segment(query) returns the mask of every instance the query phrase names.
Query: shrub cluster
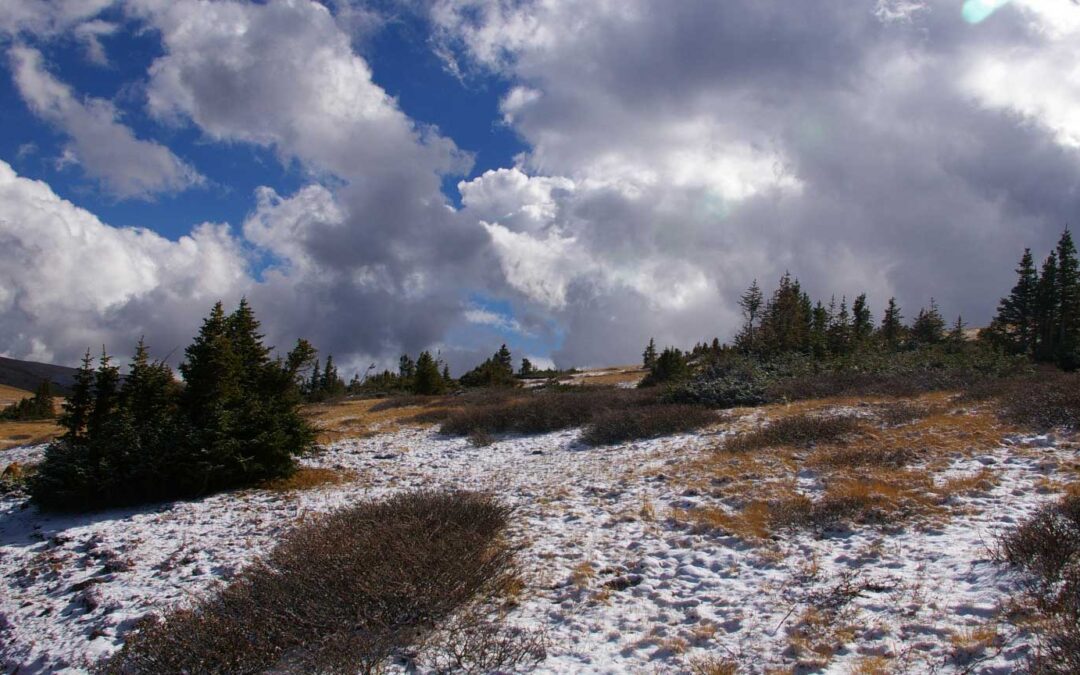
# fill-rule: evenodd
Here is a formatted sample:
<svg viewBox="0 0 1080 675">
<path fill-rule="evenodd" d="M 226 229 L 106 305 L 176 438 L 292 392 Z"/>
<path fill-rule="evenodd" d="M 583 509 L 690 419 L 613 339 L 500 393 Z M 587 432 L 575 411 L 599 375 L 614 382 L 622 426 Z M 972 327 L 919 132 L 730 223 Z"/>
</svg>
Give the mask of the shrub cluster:
<svg viewBox="0 0 1080 675">
<path fill-rule="evenodd" d="M 0 410 L 0 420 L 28 421 L 52 419 L 56 417 L 51 384 L 47 379 L 40 384 L 32 397 L 22 399 Z"/>
<path fill-rule="evenodd" d="M 1080 428 L 1080 373 L 1043 373 L 1037 378 L 1028 378 L 1012 381 L 997 394 L 1001 400 L 1003 417 L 1011 423 L 1043 429 L 1058 427 Z"/>
<path fill-rule="evenodd" d="M 791 353 L 767 359 L 722 354 L 700 370 L 695 377 L 670 389 L 664 397 L 671 402 L 694 403 L 720 408 L 847 395 L 878 395 L 909 396 L 934 390 L 967 388 L 983 382 L 1030 372 L 1030 366 L 1024 357 L 1010 356 L 985 345 L 968 343 L 961 345 L 938 345 L 897 352 L 868 349 L 833 359 L 817 359 L 810 355 Z"/>
<path fill-rule="evenodd" d="M 774 421 L 759 429 L 732 437 L 725 442 L 723 449 L 734 452 L 745 452 L 764 448 L 788 445 L 805 446 L 813 444 L 839 441 L 859 428 L 859 419 L 852 416 L 826 416 L 806 414 L 797 414 Z"/>
<path fill-rule="evenodd" d="M 582 440 L 591 445 L 607 445 L 633 440 L 651 438 L 678 433 L 694 431 L 718 420 L 717 414 L 704 407 L 680 404 L 652 404 L 637 407 L 610 409 L 597 413 L 584 429 Z"/>
<path fill-rule="evenodd" d="M 139 628 L 127 640 L 123 648 L 99 668 L 103 673 L 380 672 L 390 657 L 408 647 L 422 646 L 447 619 L 460 631 L 460 616 L 474 616 L 477 603 L 489 602 L 505 592 L 514 581 L 513 552 L 502 535 L 512 512 L 488 496 L 463 492 L 415 492 L 396 496 L 382 502 L 368 502 L 309 521 L 288 533 L 266 557 L 252 565 L 213 596 Z M 493 623 L 478 628 L 473 621 L 464 626 L 464 635 L 473 641 L 457 645 L 452 660 L 466 669 L 478 662 L 488 669 L 501 670 L 537 662 L 544 654 L 527 635 L 514 636 Z M 529 648 L 513 648 L 524 639 Z"/>
<path fill-rule="evenodd" d="M 999 556 L 1023 572 L 1030 583 L 1030 592 L 1035 605 L 1046 620 L 1035 625 L 1041 626 L 1040 649 L 1033 658 L 1031 671 L 1042 673 L 1080 673 L 1080 493 L 1073 493 L 1057 503 L 1043 508 L 1028 521 L 1005 535 L 999 542 Z"/>
<path fill-rule="evenodd" d="M 558 390 L 546 390 L 520 396 L 506 397 L 488 403 L 481 399 L 454 412 L 442 423 L 441 432 L 449 435 L 466 436 L 477 433 L 494 434 L 512 433 L 527 434 L 543 433 L 585 425 L 601 412 L 615 408 L 630 408 L 637 410 L 641 404 L 656 399 L 648 392 L 610 388 L 569 387 Z"/>
<path fill-rule="evenodd" d="M 295 352 L 285 359 L 272 360 L 261 340 L 258 322 L 245 300 L 229 317 L 217 303 L 180 365 L 185 384 L 178 383 L 165 363 L 150 362 L 146 346 L 140 341 L 128 375 L 122 380 L 118 369 L 104 353 L 95 372 L 88 352 L 79 371 L 59 422 L 66 432 L 46 449 L 45 458 L 28 486 L 34 502 L 45 508 L 80 510 L 189 496 L 289 475 L 294 469 L 294 457 L 311 447 L 314 433 L 298 413 L 300 398 L 295 369 L 299 361 Z"/>
</svg>

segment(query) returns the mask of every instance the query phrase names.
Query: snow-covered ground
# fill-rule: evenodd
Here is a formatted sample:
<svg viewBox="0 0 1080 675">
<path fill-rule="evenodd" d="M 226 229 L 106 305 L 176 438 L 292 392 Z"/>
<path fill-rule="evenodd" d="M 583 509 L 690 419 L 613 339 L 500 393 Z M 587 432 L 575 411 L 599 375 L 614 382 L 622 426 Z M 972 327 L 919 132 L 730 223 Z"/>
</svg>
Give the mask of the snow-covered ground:
<svg viewBox="0 0 1080 675">
<path fill-rule="evenodd" d="M 731 536 L 694 529 L 669 515 L 702 503 L 711 497 L 680 487 L 675 473 L 696 453 L 709 451 L 724 429 L 595 449 L 577 443 L 577 430 L 501 441 L 481 449 L 426 429 L 406 429 L 389 434 L 334 443 L 308 464 L 356 470 L 359 479 L 348 484 L 291 493 L 250 490 L 193 501 L 79 516 L 47 516 L 13 498 L 0 499 L 0 670 L 23 673 L 82 668 L 118 647 L 126 630 L 142 617 L 197 597 L 262 553 L 298 518 L 397 490 L 442 486 L 492 491 L 517 507 L 513 533 L 524 546 L 520 561 L 529 587 L 509 620 L 545 631 L 549 656 L 536 669 L 543 673 L 684 672 L 695 658 L 714 657 L 738 662 L 743 672 L 763 672 L 772 667 L 816 667 L 793 643 L 813 627 L 808 608 L 836 607 L 828 628 L 844 633 L 838 653 L 818 659 L 826 672 L 847 672 L 877 656 L 913 671 L 1007 672 L 1022 664 L 1028 639 L 1003 622 L 991 647 L 964 648 L 997 623 L 1002 604 L 1015 589 L 1015 581 L 991 560 L 990 548 L 997 532 L 1020 521 L 1054 495 L 1038 487 L 1075 453 L 1047 437 L 1025 438 L 955 457 L 947 471 L 962 474 L 990 467 L 1000 479 L 994 488 L 961 499 L 957 514 L 932 530 L 914 526 L 827 533 L 788 531 L 766 546 L 752 546 Z"/>
</svg>

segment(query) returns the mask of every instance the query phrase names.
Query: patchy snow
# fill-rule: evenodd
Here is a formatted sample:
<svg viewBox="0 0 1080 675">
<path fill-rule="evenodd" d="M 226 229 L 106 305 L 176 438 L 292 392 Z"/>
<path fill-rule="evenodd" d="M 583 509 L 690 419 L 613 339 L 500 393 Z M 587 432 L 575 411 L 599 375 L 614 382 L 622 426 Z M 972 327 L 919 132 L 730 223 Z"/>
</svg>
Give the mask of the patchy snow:
<svg viewBox="0 0 1080 675">
<path fill-rule="evenodd" d="M 825 667 L 831 672 L 847 672 L 862 657 L 881 655 L 918 670 L 1001 672 L 1019 667 L 1028 648 L 1024 637 L 1001 625 L 1002 645 L 974 655 L 957 654 L 955 632 L 992 623 L 1016 582 L 989 558 L 995 533 L 1024 519 L 1052 495 L 1037 487 L 1075 452 L 1060 448 L 1054 437 L 1016 437 L 983 452 L 955 457 L 947 472 L 963 476 L 989 466 L 1000 479 L 994 488 L 960 499 L 964 511 L 936 529 L 905 528 L 783 533 L 770 547 L 752 547 L 733 537 L 695 530 L 667 516 L 675 509 L 693 508 L 711 497 L 676 487 L 671 474 L 688 457 L 717 443 L 717 430 L 602 448 L 582 446 L 575 431 L 503 440 L 482 449 L 428 430 L 407 429 L 390 434 L 335 443 L 305 463 L 356 470 L 358 481 L 344 485 L 287 494 L 250 489 L 194 501 L 76 516 L 47 516 L 13 498 L 0 498 L 0 670 L 24 673 L 83 668 L 118 647 L 124 633 L 140 618 L 207 592 L 271 546 L 279 534 L 298 518 L 403 489 L 444 486 L 493 491 L 517 507 L 514 533 L 524 545 L 521 561 L 529 588 L 509 620 L 546 631 L 549 657 L 535 670 L 546 673 L 686 672 L 688 660 L 703 654 L 736 660 L 750 673 L 798 663 L 790 646 L 797 621 L 807 607 L 841 597 L 853 637 Z M 809 474 L 799 489 L 819 489 Z"/>
</svg>

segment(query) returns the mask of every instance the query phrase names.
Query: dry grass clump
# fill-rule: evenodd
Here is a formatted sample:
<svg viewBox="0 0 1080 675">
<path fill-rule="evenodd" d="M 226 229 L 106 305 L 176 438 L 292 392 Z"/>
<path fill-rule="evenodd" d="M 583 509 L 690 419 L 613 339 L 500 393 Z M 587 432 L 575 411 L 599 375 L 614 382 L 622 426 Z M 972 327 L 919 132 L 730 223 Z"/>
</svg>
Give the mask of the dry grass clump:
<svg viewBox="0 0 1080 675">
<path fill-rule="evenodd" d="M 62 430 L 56 423 L 50 420 L 41 421 L 0 421 L 0 451 L 19 446 L 46 443 L 59 436 Z"/>
<path fill-rule="evenodd" d="M 582 440 L 591 445 L 604 445 L 615 444 L 631 440 L 644 439 L 696 430 L 715 422 L 719 419 L 714 412 L 702 407 L 678 404 L 656 404 L 630 408 L 605 410 L 594 417 L 582 433 Z"/>
<path fill-rule="evenodd" d="M 1041 429 L 1048 429 L 1056 427 L 1080 428 L 1080 373 L 1044 373 L 1037 379 L 1028 379 L 1013 382 L 997 397 L 1001 400 L 1003 418 L 1014 424 Z"/>
<path fill-rule="evenodd" d="M 381 399 L 369 407 L 370 412 L 376 412 L 406 407 L 419 407 L 426 406 L 438 403 L 445 399 L 439 396 L 423 395 L 402 395 Z"/>
<path fill-rule="evenodd" d="M 692 675 L 737 675 L 739 670 L 737 663 L 727 658 L 712 656 L 700 656 L 695 658 L 691 658 L 687 664 Z"/>
<path fill-rule="evenodd" d="M 537 434 L 585 425 L 603 411 L 646 405 L 656 399 L 656 392 L 610 388 L 567 388 L 560 390 L 533 392 L 491 403 L 470 401 L 442 422 L 441 432 L 449 435 L 466 436 L 478 432 L 490 434 L 516 433 L 525 434 Z"/>
<path fill-rule="evenodd" d="M 873 407 L 874 416 L 887 426 L 894 427 L 909 423 L 923 418 L 931 413 L 931 407 L 909 401 L 900 400 L 879 404 Z"/>
<path fill-rule="evenodd" d="M 339 469 L 320 467 L 300 467 L 291 476 L 267 481 L 259 485 L 260 488 L 273 491 L 284 492 L 317 488 L 343 484 L 356 480 L 358 476 L 357 472 L 347 469 Z"/>
<path fill-rule="evenodd" d="M 130 636 L 122 649 L 99 668 L 105 673 L 357 672 L 377 672 L 395 652 L 439 635 L 438 626 L 496 598 L 513 582 L 513 552 L 502 536 L 512 511 L 486 495 L 462 492 L 413 492 L 378 502 L 368 502 L 311 520 L 288 533 L 272 551 L 211 597 L 142 626 Z M 462 644 L 458 660 L 467 664 L 472 658 L 496 669 L 510 668 L 542 657 L 532 649 L 499 648 L 482 639 L 477 645 Z M 494 641 L 514 639 L 495 624 L 469 633 L 471 641 L 486 631 Z M 493 655 L 501 654 L 506 662 L 492 663 Z"/>
<path fill-rule="evenodd" d="M 1057 503 L 1044 507 L 1028 521 L 1005 535 L 999 542 L 999 556 L 1022 572 L 1029 583 L 1028 594 L 1041 619 L 1033 624 L 1039 634 L 1038 649 L 1032 660 L 1031 671 L 1041 673 L 1080 673 L 1080 493 L 1072 491 Z"/>
<path fill-rule="evenodd" d="M 814 444 L 840 441 L 859 428 L 859 420 L 853 416 L 833 415 L 796 414 L 773 421 L 764 427 L 732 437 L 723 445 L 723 450 L 730 452 L 744 452 L 772 447 L 787 446 L 808 446 Z"/>
</svg>

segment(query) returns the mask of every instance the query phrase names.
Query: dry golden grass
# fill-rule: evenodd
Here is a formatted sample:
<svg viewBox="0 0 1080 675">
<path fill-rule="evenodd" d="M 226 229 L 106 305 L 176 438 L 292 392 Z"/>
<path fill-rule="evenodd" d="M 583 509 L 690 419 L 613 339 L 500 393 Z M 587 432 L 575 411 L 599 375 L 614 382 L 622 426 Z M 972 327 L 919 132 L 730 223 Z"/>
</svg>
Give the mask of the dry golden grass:
<svg viewBox="0 0 1080 675">
<path fill-rule="evenodd" d="M 739 671 L 738 665 L 733 661 L 726 658 L 711 656 L 703 656 L 690 659 L 688 663 L 689 670 L 694 675 L 736 675 Z"/>
<path fill-rule="evenodd" d="M 348 469 L 340 469 L 309 467 L 300 467 L 292 476 L 264 482 L 259 487 L 269 490 L 283 492 L 311 489 L 343 484 L 355 481 L 359 476 L 356 472 Z"/>
<path fill-rule="evenodd" d="M 10 421 L 0 421 L 0 452 L 9 448 L 25 445 L 44 443 L 52 440 L 61 434 L 62 430 L 54 421 L 30 421 L 26 422 Z"/>
<path fill-rule="evenodd" d="M 789 631 L 788 638 L 791 651 L 799 656 L 800 664 L 825 666 L 836 652 L 854 639 L 857 631 L 854 621 L 854 611 L 825 612 L 813 607 L 804 610 L 795 624 Z"/>
<path fill-rule="evenodd" d="M 958 409 L 950 406 L 949 394 L 938 392 L 914 398 L 907 404 L 921 411 L 895 426 L 873 419 L 876 408 L 894 413 L 897 401 L 881 399 L 869 406 L 846 398 L 806 401 L 790 405 L 763 407 L 764 415 L 746 416 L 733 422 L 736 433 L 745 432 L 771 420 L 799 415 L 841 412 L 856 407 L 869 411 L 867 421 L 841 443 L 823 443 L 813 448 L 769 447 L 748 452 L 728 452 L 722 442 L 713 450 L 688 459 L 673 473 L 684 486 L 723 499 L 725 503 L 672 513 L 675 519 L 699 527 L 715 529 L 751 542 L 768 541 L 779 529 L 791 527 L 826 527 L 841 523 L 893 525 L 901 522 L 938 523 L 957 511 L 956 497 L 990 489 L 997 484 L 996 472 L 988 467 L 967 475 L 942 475 L 955 459 L 997 446 L 1013 429 L 1000 421 L 990 408 Z M 812 497 L 798 489 L 800 470 L 812 469 L 818 489 Z"/>
<path fill-rule="evenodd" d="M 302 408 L 302 414 L 317 430 L 319 443 L 327 443 L 348 438 L 366 437 L 377 434 L 396 431 L 404 427 L 425 425 L 411 419 L 424 410 L 425 406 L 413 405 L 373 411 L 372 408 L 382 401 L 381 399 L 363 399 L 361 400 L 345 400 L 339 402 L 307 405 Z"/>
<path fill-rule="evenodd" d="M 587 587 L 590 581 L 596 576 L 597 572 L 594 565 L 587 560 L 577 564 L 571 571 L 570 580 L 573 585 L 580 589 Z"/>
<path fill-rule="evenodd" d="M 33 392 L 5 385 L 0 384 L 0 409 L 18 401 L 32 396 Z"/>
<path fill-rule="evenodd" d="M 997 626 L 993 624 L 985 624 L 977 627 L 954 631 L 949 639 L 955 659 L 962 661 L 967 661 L 982 654 L 988 649 L 996 645 L 1000 640 Z"/>
<path fill-rule="evenodd" d="M 628 383 L 637 383 L 646 375 L 646 370 L 638 366 L 622 366 L 602 369 L 602 373 L 594 375 L 590 374 L 583 376 L 579 375 L 571 379 L 566 377 L 559 382 L 581 384 L 588 386 L 610 386 Z"/>
<path fill-rule="evenodd" d="M 894 672 L 893 664 L 888 658 L 878 655 L 861 657 L 852 667 L 849 675 L 889 675 Z"/>
</svg>

